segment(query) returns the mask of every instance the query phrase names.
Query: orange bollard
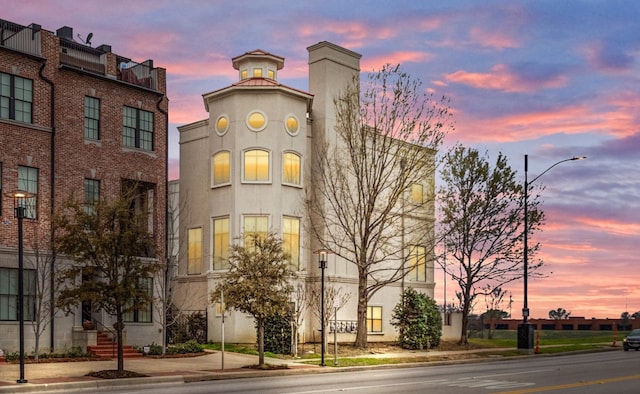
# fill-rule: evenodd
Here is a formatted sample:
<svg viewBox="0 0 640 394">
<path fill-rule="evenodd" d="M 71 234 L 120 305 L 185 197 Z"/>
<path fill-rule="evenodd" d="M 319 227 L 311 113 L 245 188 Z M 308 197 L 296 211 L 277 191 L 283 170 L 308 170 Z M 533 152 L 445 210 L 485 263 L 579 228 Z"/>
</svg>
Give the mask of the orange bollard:
<svg viewBox="0 0 640 394">
<path fill-rule="evenodd" d="M 612 347 L 616 347 L 617 336 L 618 330 L 617 331 L 617 326 L 614 322 L 614 335 L 613 340 Z"/>
<path fill-rule="evenodd" d="M 536 330 L 536 339 L 535 354 L 539 354 L 540 352 L 539 344 L 540 340 L 540 331 L 538 330 Z"/>
</svg>

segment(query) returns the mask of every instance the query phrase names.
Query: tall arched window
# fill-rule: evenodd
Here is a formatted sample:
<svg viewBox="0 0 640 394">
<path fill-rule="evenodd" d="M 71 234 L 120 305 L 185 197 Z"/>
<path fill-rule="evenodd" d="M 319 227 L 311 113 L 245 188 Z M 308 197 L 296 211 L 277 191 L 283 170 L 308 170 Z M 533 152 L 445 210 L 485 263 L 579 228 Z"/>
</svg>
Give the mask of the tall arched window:
<svg viewBox="0 0 640 394">
<path fill-rule="evenodd" d="M 301 185 L 301 158 L 298 154 L 291 152 L 284 152 L 283 155 L 283 183 L 288 184 L 297 185 Z"/>
<path fill-rule="evenodd" d="M 230 183 L 230 151 L 222 151 L 215 154 L 212 158 L 212 186 L 217 186 L 226 184 Z"/>
<path fill-rule="evenodd" d="M 270 172 L 269 168 L 270 164 L 269 151 L 258 149 L 244 151 L 244 158 L 243 162 L 244 168 L 243 170 L 244 174 L 244 181 L 251 182 L 268 182 L 270 179 Z"/>
</svg>

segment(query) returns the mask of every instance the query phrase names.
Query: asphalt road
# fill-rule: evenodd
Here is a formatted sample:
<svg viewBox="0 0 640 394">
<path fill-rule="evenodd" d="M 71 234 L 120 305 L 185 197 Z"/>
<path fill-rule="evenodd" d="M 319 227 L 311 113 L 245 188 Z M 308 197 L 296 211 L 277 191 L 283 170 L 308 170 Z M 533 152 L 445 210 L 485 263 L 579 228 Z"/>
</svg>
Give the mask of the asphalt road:
<svg viewBox="0 0 640 394">
<path fill-rule="evenodd" d="M 505 394 L 530 393 L 640 393 L 640 352 L 619 350 L 597 353 L 576 354 L 550 357 L 535 356 L 486 362 L 431 366 L 354 370 L 331 373 L 321 373 L 261 378 L 209 381 L 155 387 L 147 389 L 130 389 L 126 391 L 108 391 L 112 393 L 152 393 L 156 394 L 203 393 L 273 393 L 306 394 L 342 392 L 364 394 L 391 393 L 457 393 L 501 393 Z"/>
</svg>

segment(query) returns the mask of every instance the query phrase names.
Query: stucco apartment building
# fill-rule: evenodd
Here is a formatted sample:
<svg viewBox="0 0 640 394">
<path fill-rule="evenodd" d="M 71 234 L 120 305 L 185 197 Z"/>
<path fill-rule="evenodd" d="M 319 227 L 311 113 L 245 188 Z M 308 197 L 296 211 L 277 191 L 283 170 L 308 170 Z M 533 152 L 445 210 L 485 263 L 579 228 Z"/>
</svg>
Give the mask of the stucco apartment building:
<svg viewBox="0 0 640 394">
<path fill-rule="evenodd" d="M 297 282 L 309 288 L 319 284 L 321 276 L 316 252 L 321 247 L 310 231 L 310 216 L 305 209 L 305 196 L 314 185 L 313 156 L 320 154 L 319 143 L 322 139 L 336 140 L 334 99 L 360 72 L 360 54 L 328 42 L 321 42 L 308 48 L 309 64 L 308 92 L 284 85 L 277 80 L 284 68 L 285 58 L 262 50 L 251 51 L 231 59 L 231 65 L 237 72 L 237 83 L 203 94 L 203 103 L 210 117 L 180 127 L 180 206 L 179 235 L 181 249 L 174 302 L 183 310 L 206 310 L 208 318 L 208 339 L 218 341 L 221 336 L 221 308 L 208 302 L 210 294 L 223 277 L 228 266 L 228 247 L 246 232 L 263 233 L 274 230 L 282 239 L 285 250 L 291 255 L 291 264 L 298 272 Z M 356 318 L 358 273 L 355 266 L 342 260 L 335 255 L 329 255 L 326 276 L 327 286 L 342 289 L 342 294 L 351 294 L 348 303 L 338 311 L 339 341 L 353 341 Z M 396 339 L 396 332 L 390 323 L 393 308 L 399 300 L 404 281 L 399 281 L 377 292 L 370 300 L 368 307 L 369 341 L 390 341 Z M 255 327 L 252 318 L 237 312 L 228 312 L 225 322 L 225 341 L 250 343 L 255 341 Z M 424 271 L 415 282 L 408 279 L 406 283 L 433 298 L 434 285 L 433 264 L 425 264 Z M 303 341 L 319 341 L 320 322 L 308 308 L 300 335 Z M 433 220 L 433 206 L 430 212 L 423 220 Z M 291 303 L 301 302 L 292 294 Z M 434 179 L 425 179 L 425 184 L 432 183 Z"/>
<path fill-rule="evenodd" d="M 28 205 L 24 222 L 25 278 L 34 278 L 36 255 L 47 256 L 51 233 L 49 219 L 71 195 L 88 203 L 100 198 L 110 199 L 118 196 L 125 185 L 135 185 L 139 192 L 134 207 L 148 213 L 148 227 L 155 237 L 156 249 L 145 258 L 163 260 L 166 252 L 167 153 L 168 101 L 166 94 L 166 71 L 153 65 L 152 59 L 139 63 L 113 52 L 110 45 L 91 46 L 89 34 L 84 42 L 79 42 L 70 27 L 63 27 L 53 33 L 36 24 L 25 26 L 0 19 L 0 332 L 0 348 L 9 353 L 18 349 L 17 294 L 17 222 L 14 216 L 14 201 L 8 194 L 17 190 L 26 190 L 34 196 L 20 203 Z M 92 319 L 98 323 L 98 329 L 112 326 L 111 317 L 85 303 L 75 313 L 67 316 L 59 312 L 49 323 L 41 338 L 41 349 L 69 349 L 73 344 L 74 333 L 81 329 L 82 319 Z M 128 343 L 141 345 L 162 340 L 153 311 L 151 307 L 129 314 L 126 328 Z M 25 287 L 26 307 L 25 352 L 33 352 L 33 288 L 29 285 Z M 63 261 L 59 258 L 47 264 L 45 269 L 52 270 Z"/>
</svg>

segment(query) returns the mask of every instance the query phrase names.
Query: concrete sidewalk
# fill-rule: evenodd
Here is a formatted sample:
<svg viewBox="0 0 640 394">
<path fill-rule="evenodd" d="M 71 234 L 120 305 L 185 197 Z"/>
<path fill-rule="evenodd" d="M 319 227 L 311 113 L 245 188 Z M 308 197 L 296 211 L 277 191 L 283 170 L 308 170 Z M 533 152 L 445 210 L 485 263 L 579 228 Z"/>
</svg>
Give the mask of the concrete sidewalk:
<svg viewBox="0 0 640 394">
<path fill-rule="evenodd" d="M 64 391 L 85 388 L 98 388 L 139 385 L 143 384 L 147 387 L 151 384 L 232 378 L 237 377 L 252 376 L 266 372 L 273 372 L 249 369 L 244 367 L 257 364 L 257 356 L 225 352 L 224 357 L 224 372 L 222 368 L 222 355 L 220 351 L 200 356 L 179 358 L 147 358 L 124 360 L 124 369 L 150 376 L 143 378 L 111 379 L 102 379 L 85 376 L 87 373 L 103 370 L 117 369 L 117 360 L 100 361 L 60 362 L 29 364 L 25 364 L 24 376 L 28 383 L 16 384 L 20 375 L 19 370 L 19 364 L 5 363 L 0 363 L 0 393 L 18 393 Z M 265 362 L 272 365 L 289 364 L 291 369 L 310 368 L 319 368 L 303 364 L 298 364 L 288 360 L 265 358 Z"/>
</svg>

